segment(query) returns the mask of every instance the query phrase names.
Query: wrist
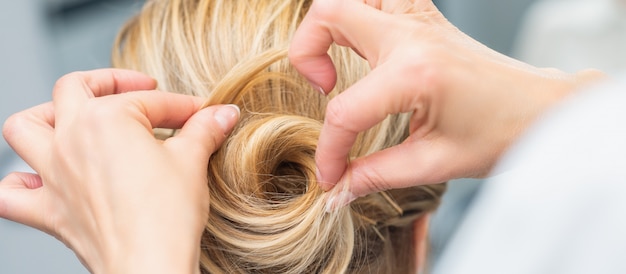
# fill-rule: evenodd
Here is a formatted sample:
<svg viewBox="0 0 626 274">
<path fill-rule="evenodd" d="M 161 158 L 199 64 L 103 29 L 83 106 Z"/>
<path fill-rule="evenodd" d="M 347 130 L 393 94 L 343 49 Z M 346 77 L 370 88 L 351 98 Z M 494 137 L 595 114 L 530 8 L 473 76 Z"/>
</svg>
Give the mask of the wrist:
<svg viewBox="0 0 626 274">
<path fill-rule="evenodd" d="M 103 261 L 99 270 L 94 269 L 93 273 L 99 274 L 126 273 L 166 274 L 167 273 L 187 273 L 200 274 L 199 262 L 200 256 L 200 241 L 185 241 L 181 235 L 180 239 L 173 239 L 168 242 L 164 241 L 163 237 L 152 237 L 153 240 L 145 241 L 135 240 L 122 245 L 110 256 Z"/>
<path fill-rule="evenodd" d="M 599 70 L 595 69 L 586 69 L 576 73 L 574 76 L 577 80 L 578 86 L 580 88 L 593 84 L 608 78 L 608 76 L 603 72 Z"/>
<path fill-rule="evenodd" d="M 509 74 L 510 78 L 504 78 L 510 82 L 501 83 L 497 86 L 511 87 L 500 99 L 492 101 L 497 105 L 491 107 L 488 114 L 496 124 L 486 124 L 492 126 L 484 132 L 498 132 L 498 134 L 489 134 L 492 138 L 486 137 L 482 140 L 487 140 L 493 154 L 497 156 L 486 171 L 488 172 L 502 153 L 525 132 L 527 128 L 546 112 L 567 97 L 579 90 L 587 86 L 602 80 L 606 77 L 602 72 L 595 70 L 585 70 L 571 75 L 555 69 L 538 69 L 530 72 L 517 70 Z"/>
<path fill-rule="evenodd" d="M 571 74 L 567 74 L 554 69 L 544 69 L 549 77 L 554 80 L 553 87 L 546 90 L 552 90 L 553 92 L 547 96 L 545 100 L 550 106 L 571 94 L 586 87 L 602 80 L 608 77 L 603 72 L 593 69 L 587 69 Z"/>
<path fill-rule="evenodd" d="M 171 251 L 169 254 L 156 254 L 153 252 L 149 254 L 132 254 L 126 257 L 119 263 L 112 265 L 106 266 L 104 271 L 93 272 L 99 274 L 126 273 L 166 274 L 173 273 L 189 273 L 198 274 L 200 273 L 199 262 L 199 254 L 193 255 L 186 255 L 180 252 Z"/>
</svg>

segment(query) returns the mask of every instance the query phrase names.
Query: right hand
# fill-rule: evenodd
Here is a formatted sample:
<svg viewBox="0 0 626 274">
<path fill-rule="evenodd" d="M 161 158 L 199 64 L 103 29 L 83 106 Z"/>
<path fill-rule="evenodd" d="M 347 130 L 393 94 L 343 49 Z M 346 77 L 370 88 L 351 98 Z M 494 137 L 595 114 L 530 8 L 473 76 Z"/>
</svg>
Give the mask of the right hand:
<svg viewBox="0 0 626 274">
<path fill-rule="evenodd" d="M 319 169 L 318 178 L 325 190 L 350 182 L 348 188 L 350 199 L 386 189 L 436 183 L 463 177 L 483 177 L 489 172 L 503 152 L 538 115 L 584 82 L 597 77 L 596 73 L 585 72 L 573 75 L 550 69 L 536 68 L 500 54 L 467 36 L 447 21 L 430 0 L 367 1 L 345 0 L 316 0 L 295 34 L 289 55 L 294 66 L 314 85 L 325 91 L 333 90 L 336 80 L 336 71 L 327 51 L 333 42 L 353 49 L 369 62 L 373 70 L 367 76 L 331 100 L 327 108 L 326 117 L 318 145 L 316 160 Z M 383 120 L 388 114 L 412 112 L 409 138 L 397 146 L 348 162 L 348 154 L 358 134 Z"/>
</svg>

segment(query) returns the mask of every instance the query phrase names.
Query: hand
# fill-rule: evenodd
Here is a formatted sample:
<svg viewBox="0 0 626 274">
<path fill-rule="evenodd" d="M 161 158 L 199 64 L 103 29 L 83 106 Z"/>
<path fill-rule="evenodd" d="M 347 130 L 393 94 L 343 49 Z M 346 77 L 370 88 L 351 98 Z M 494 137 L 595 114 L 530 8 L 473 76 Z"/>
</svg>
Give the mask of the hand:
<svg viewBox="0 0 626 274">
<path fill-rule="evenodd" d="M 168 273 L 199 272 L 199 253 L 200 239 L 208 217 L 209 206 L 206 169 L 210 155 L 218 148 L 237 120 L 238 109 L 228 106 L 216 106 L 199 110 L 204 100 L 199 98 L 170 93 L 151 91 L 126 92 L 136 90 L 151 90 L 157 86 L 154 80 L 142 74 L 121 70 L 99 70 L 69 74 L 59 80 L 54 88 L 53 101 L 16 114 L 7 120 L 3 129 L 4 137 L 16 152 L 35 170 L 37 174 L 13 173 L 0 181 L 0 216 L 41 230 L 55 236 L 73 250 L 90 271 L 97 273 Z M 182 128 L 178 135 L 164 141 L 156 140 L 151 132 L 154 127 Z"/>
<path fill-rule="evenodd" d="M 349 196 L 352 198 L 387 189 L 442 182 L 455 178 L 485 176 L 494 165 L 502 153 L 539 114 L 580 85 L 600 75 L 594 72 L 583 72 L 573 75 L 550 69 L 539 69 L 497 53 L 467 36 L 447 21 L 430 0 L 365 1 L 370 5 L 354 0 L 316 0 L 294 36 L 289 54 L 291 62 L 312 84 L 324 92 L 332 90 L 336 81 L 336 70 L 326 51 L 333 42 L 353 49 L 368 61 L 372 69 L 370 74 L 331 100 L 327 108 L 326 117 L 319 141 L 316 156 L 318 178 L 326 190 L 349 181 Z M 409 138 L 400 145 L 348 162 L 348 153 L 358 134 L 383 120 L 388 114 L 412 112 Z"/>
</svg>

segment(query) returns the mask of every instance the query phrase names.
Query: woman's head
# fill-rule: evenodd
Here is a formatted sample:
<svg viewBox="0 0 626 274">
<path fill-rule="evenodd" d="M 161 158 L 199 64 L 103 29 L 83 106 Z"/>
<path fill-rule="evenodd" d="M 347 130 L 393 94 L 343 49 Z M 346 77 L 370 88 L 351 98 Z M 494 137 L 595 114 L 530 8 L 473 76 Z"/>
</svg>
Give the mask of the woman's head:
<svg viewBox="0 0 626 274">
<path fill-rule="evenodd" d="M 332 213 L 325 213 L 325 194 L 316 184 L 314 154 L 326 104 L 329 99 L 311 88 L 307 81 L 300 77 L 285 58 L 290 39 L 310 4 L 311 0 L 148 0 L 143 10 L 121 32 L 113 54 L 113 66 L 141 70 L 158 80 L 160 89 L 206 97 L 210 104 L 238 104 L 242 110 L 241 121 L 219 151 L 212 156 L 209 164 L 210 216 L 203 238 L 201 263 L 203 271 L 213 273 L 335 273 L 340 272 L 407 273 L 414 272 L 413 221 L 436 207 L 445 185 L 426 186 L 390 191 L 359 198 L 349 206 Z M 350 156 L 357 157 L 400 143 L 408 135 L 408 114 L 392 116 L 376 127 L 360 135 Z M 338 70 L 338 85 L 330 97 L 350 86 L 369 71 L 368 64 L 349 49 L 332 46 L 329 52 Z"/>
</svg>

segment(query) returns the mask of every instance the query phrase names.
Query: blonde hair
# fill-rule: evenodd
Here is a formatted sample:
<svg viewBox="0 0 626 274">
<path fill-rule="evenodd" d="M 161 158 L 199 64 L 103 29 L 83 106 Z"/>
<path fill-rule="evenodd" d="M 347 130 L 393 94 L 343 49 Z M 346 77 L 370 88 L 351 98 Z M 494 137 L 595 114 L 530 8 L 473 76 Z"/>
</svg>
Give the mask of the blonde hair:
<svg viewBox="0 0 626 274">
<path fill-rule="evenodd" d="M 113 66 L 143 71 L 158 80 L 159 89 L 206 97 L 209 104 L 238 104 L 242 110 L 240 122 L 224 144 L 212 157 L 208 166 L 210 197 L 210 215 L 202 241 L 201 270 L 206 273 L 413 273 L 415 269 L 412 222 L 419 216 L 436 208 L 446 185 L 423 186 L 400 190 L 392 190 L 359 198 L 349 206 L 332 213 L 325 213 L 326 194 L 316 184 L 314 156 L 328 98 L 315 91 L 290 65 L 285 56 L 292 36 L 312 0 L 149 0 L 139 15 L 132 19 L 119 34 L 113 54 Z M 350 156 L 359 157 L 399 143 L 408 136 L 408 114 L 391 116 L 376 127 L 360 135 Z M 337 85 L 330 97 L 350 86 L 369 71 L 368 64 L 349 49 L 333 46 L 329 51 L 339 72 Z"/>
</svg>

